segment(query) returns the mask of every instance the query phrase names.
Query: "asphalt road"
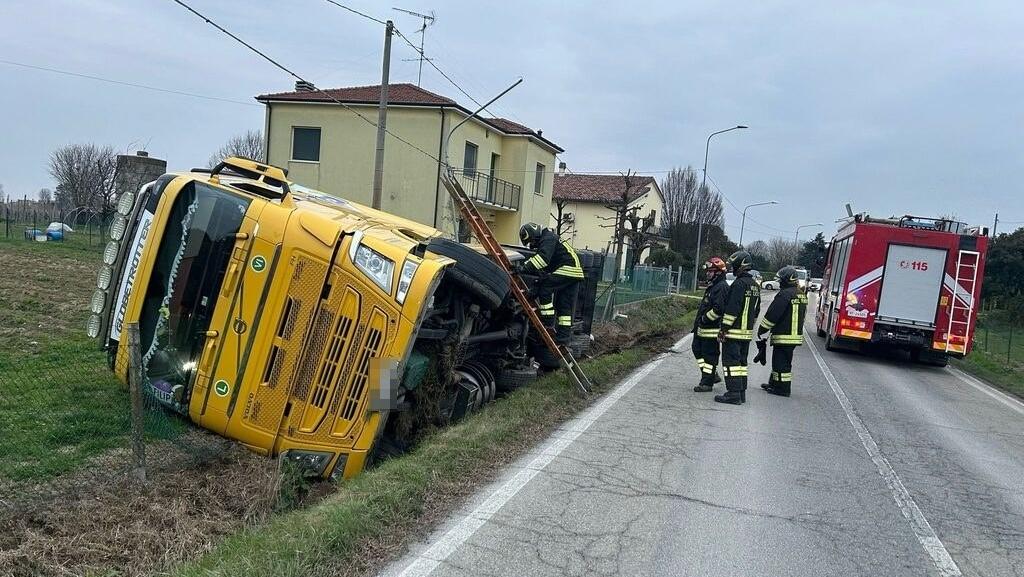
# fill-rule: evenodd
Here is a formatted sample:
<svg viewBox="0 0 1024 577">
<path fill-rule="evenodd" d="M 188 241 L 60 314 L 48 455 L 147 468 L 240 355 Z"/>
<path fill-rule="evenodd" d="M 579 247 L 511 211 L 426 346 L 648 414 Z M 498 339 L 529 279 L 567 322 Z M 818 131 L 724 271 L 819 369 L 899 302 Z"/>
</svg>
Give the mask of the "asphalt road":
<svg viewBox="0 0 1024 577">
<path fill-rule="evenodd" d="M 383 574 L 408 576 L 547 575 L 844 576 L 1024 576 L 1024 406 L 955 371 L 914 365 L 903 359 L 825 352 L 822 340 L 809 336 L 810 345 L 799 348 L 794 361 L 794 396 L 788 399 L 766 395 L 757 385 L 767 380 L 768 368 L 753 366 L 747 405 L 737 407 L 713 403 L 710 395 L 690 392 L 698 374 L 688 344 L 641 369 L 587 413 L 569 423 L 485 489 L 442 528 Z"/>
</svg>

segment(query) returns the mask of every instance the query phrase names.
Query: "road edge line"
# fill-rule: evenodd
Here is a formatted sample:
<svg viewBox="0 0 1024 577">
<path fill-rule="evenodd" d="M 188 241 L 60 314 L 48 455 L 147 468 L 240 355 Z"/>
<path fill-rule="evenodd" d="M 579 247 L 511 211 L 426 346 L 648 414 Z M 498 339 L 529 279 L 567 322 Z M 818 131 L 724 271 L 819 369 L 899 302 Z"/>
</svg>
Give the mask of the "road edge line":
<svg viewBox="0 0 1024 577">
<path fill-rule="evenodd" d="M 1024 402 L 1006 393 L 987 383 L 982 379 L 976 377 L 958 368 L 948 367 L 948 371 L 959 380 L 996 400 L 1020 414 L 1024 414 Z"/>
<path fill-rule="evenodd" d="M 898 475 L 884 456 L 865 425 L 856 413 L 849 399 L 821 355 L 812 339 L 805 339 L 818 365 L 868 454 L 890 491 L 894 500 L 911 527 L 919 542 L 943 577 L 962 577 L 961 571 L 906 488 Z"/>
<path fill-rule="evenodd" d="M 671 354 L 663 353 L 650 362 L 639 368 L 616 386 L 600 400 L 567 423 L 578 423 L 582 425 L 567 430 L 562 428 L 543 441 L 537 455 L 488 495 L 468 514 L 441 535 L 435 539 L 398 573 L 396 577 L 425 577 L 429 575 L 465 542 L 539 473 L 543 470 L 619 400 L 662 363 Z M 680 339 L 669 349 L 673 352 L 678 352 L 688 339 L 692 338 L 692 332 Z"/>
</svg>

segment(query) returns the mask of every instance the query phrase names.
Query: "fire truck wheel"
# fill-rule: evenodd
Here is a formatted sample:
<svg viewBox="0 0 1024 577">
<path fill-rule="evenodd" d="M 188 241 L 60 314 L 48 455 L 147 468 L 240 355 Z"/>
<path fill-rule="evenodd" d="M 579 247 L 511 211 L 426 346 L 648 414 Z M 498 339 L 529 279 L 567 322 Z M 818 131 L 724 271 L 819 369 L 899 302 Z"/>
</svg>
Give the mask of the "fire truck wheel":
<svg viewBox="0 0 1024 577">
<path fill-rule="evenodd" d="M 446 276 L 465 290 L 469 292 L 483 304 L 491 308 L 499 307 L 509 292 L 510 286 L 510 278 L 498 265 L 482 254 L 463 244 L 442 238 L 434 238 L 428 243 L 427 250 L 436 254 L 452 258 L 457 262 L 446 270 Z"/>
<path fill-rule="evenodd" d="M 825 338 L 827 336 L 827 332 L 821 328 L 817 328 L 817 336 L 821 338 Z"/>
</svg>

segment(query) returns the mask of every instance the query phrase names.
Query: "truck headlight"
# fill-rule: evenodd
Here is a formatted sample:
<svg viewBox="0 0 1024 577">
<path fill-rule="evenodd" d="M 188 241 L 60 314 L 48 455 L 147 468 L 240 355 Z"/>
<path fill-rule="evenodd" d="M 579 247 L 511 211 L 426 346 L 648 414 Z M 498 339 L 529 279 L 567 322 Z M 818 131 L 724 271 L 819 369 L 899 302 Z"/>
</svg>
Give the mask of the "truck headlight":
<svg viewBox="0 0 1024 577">
<path fill-rule="evenodd" d="M 102 290 L 108 289 L 112 280 L 113 268 L 107 265 L 103 265 L 100 269 L 97 279 L 97 287 Z"/>
<path fill-rule="evenodd" d="M 90 308 L 92 313 L 101 314 L 105 306 L 106 294 L 104 290 L 97 288 L 92 296 Z"/>
<path fill-rule="evenodd" d="M 417 262 L 410 260 L 406 260 L 403 265 L 396 294 L 396 300 L 399 304 L 403 304 L 410 288 L 412 280 L 419 266 Z"/>
<path fill-rule="evenodd" d="M 120 241 L 124 235 L 127 227 L 127 220 L 125 216 L 119 214 L 114 217 L 109 230 L 110 238 L 115 241 Z"/>
<path fill-rule="evenodd" d="M 369 277 L 385 292 L 390 293 L 392 282 L 394 266 L 394 262 L 378 252 L 360 243 L 356 250 L 353 261 L 357 268 Z"/>
<path fill-rule="evenodd" d="M 334 454 L 330 452 L 299 450 L 292 449 L 286 452 L 284 456 L 288 461 L 294 464 L 305 473 L 311 476 L 322 476 L 327 466 L 330 462 Z"/>
<path fill-rule="evenodd" d="M 116 210 L 121 215 L 127 216 L 131 211 L 134 204 L 135 197 L 135 193 L 130 191 L 125 191 L 118 200 Z"/>
<path fill-rule="evenodd" d="M 103 257 L 103 263 L 107 265 L 113 265 L 116 260 L 118 250 L 119 246 L 118 242 L 114 241 L 109 241 L 104 250 Z"/>
<path fill-rule="evenodd" d="M 100 315 L 96 314 L 92 314 L 87 321 L 86 330 L 87 328 L 87 334 L 89 338 L 95 338 L 99 335 L 101 323 Z"/>
</svg>

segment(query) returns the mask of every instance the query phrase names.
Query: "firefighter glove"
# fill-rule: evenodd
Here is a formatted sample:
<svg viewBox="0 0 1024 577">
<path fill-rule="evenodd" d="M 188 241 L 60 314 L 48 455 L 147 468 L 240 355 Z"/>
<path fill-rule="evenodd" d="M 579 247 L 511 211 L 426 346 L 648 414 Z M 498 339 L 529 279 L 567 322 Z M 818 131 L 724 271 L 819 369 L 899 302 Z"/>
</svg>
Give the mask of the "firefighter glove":
<svg viewBox="0 0 1024 577">
<path fill-rule="evenodd" d="M 766 365 L 767 359 L 767 340 L 763 339 L 756 340 L 757 353 L 754 358 L 752 362 L 761 364 L 762 366 Z"/>
</svg>

